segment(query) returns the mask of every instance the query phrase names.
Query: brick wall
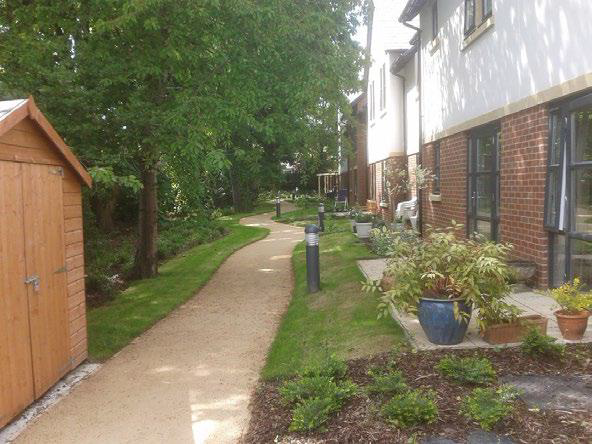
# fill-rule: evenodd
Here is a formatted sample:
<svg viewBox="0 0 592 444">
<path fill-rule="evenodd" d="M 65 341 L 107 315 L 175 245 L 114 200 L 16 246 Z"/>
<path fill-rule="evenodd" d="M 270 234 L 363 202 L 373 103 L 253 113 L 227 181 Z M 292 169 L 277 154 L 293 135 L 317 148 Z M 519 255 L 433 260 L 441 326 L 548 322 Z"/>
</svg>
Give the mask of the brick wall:
<svg viewBox="0 0 592 444">
<path fill-rule="evenodd" d="M 543 227 L 547 152 L 548 146 L 548 106 L 544 104 L 507 116 L 501 120 L 500 191 L 500 224 L 501 240 L 514 244 L 514 256 L 537 263 L 537 287 L 548 287 L 548 260 L 549 238 Z"/>
<path fill-rule="evenodd" d="M 428 225 L 441 228 L 449 226 L 452 220 L 466 225 L 466 206 L 467 192 L 466 188 L 467 172 L 468 134 L 463 132 L 440 140 L 441 201 L 430 201 L 433 183 L 422 191 L 422 223 L 424 228 Z M 422 150 L 422 163 L 424 168 L 434 171 L 434 144 L 426 144 Z"/>
<path fill-rule="evenodd" d="M 378 215 L 386 221 L 393 221 L 394 210 L 398 203 L 408 198 L 407 193 L 394 194 L 389 192 L 388 207 L 383 207 L 379 205 L 382 199 L 383 191 L 382 179 L 384 174 L 391 174 L 390 181 L 392 187 L 396 179 L 395 172 L 401 170 L 407 170 L 407 156 L 403 155 L 388 158 L 383 162 L 381 161 L 376 163 L 376 178 L 375 182 L 376 192 L 376 199 L 367 202 L 368 209 Z"/>
<path fill-rule="evenodd" d="M 407 160 L 407 169 L 410 182 L 413 185 L 409 193 L 409 198 L 417 197 L 417 189 L 415 185 L 415 181 L 416 179 L 415 174 L 415 170 L 418 164 L 418 154 L 411 154 L 413 155 L 408 155 Z"/>
</svg>

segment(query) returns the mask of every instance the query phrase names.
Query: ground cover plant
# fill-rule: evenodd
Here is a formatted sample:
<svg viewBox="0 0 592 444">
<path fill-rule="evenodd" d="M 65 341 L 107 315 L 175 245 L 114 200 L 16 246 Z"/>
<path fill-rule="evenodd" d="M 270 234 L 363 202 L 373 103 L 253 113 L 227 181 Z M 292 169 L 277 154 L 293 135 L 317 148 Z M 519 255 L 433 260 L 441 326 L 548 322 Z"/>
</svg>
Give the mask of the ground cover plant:
<svg viewBox="0 0 592 444">
<path fill-rule="evenodd" d="M 535 357 L 538 356 L 550 358 L 561 358 L 565 352 L 565 345 L 556 343 L 557 339 L 553 337 L 543 334 L 538 330 L 534 328 L 531 328 L 525 337 L 521 345 L 522 352 Z"/>
<path fill-rule="evenodd" d="M 87 313 L 89 346 L 89 355 L 92 360 L 100 361 L 108 358 L 192 296 L 205 284 L 220 265 L 228 256 L 246 244 L 262 238 L 267 234 L 268 229 L 238 225 L 239 218 L 249 214 L 235 214 L 237 215 L 221 217 L 220 223 L 228 231 L 227 235 L 211 242 L 199 245 L 162 264 L 159 275 L 153 278 L 135 281 L 125 290 L 116 295 L 110 302 L 97 307 L 90 308 Z"/>
<path fill-rule="evenodd" d="M 504 386 L 503 378 L 517 375 L 592 375 L 592 344 L 569 344 L 562 359 L 544 359 L 526 354 L 518 347 L 500 349 L 428 351 L 415 352 L 401 347 L 396 351 L 348 361 L 346 377 L 359 387 L 356 393 L 324 422 L 322 428 L 305 432 L 290 431 L 293 410 L 286 406 L 279 392 L 282 381 L 267 380 L 260 383 L 252 400 L 252 416 L 249 429 L 244 440 L 249 443 L 294 442 L 379 442 L 399 443 L 419 442 L 428 437 L 444 438 L 457 442 L 465 442 L 472 431 L 488 427 L 500 437 L 519 443 L 567 444 L 592 442 L 592 412 L 580 411 L 557 411 L 530 408 L 513 390 Z M 486 387 L 476 387 L 473 383 L 451 382 L 450 378 L 436 370 L 438 363 L 451 356 L 459 360 L 476 357 L 489 359 L 496 376 Z M 395 387 L 392 391 L 375 390 L 378 380 L 383 387 Z M 408 406 L 422 406 L 418 413 Z M 392 416 L 397 418 L 397 424 L 391 421 Z M 434 405 L 438 416 L 434 417 Z"/>
<path fill-rule="evenodd" d="M 475 384 L 486 384 L 492 382 L 496 375 L 492 365 L 489 359 L 474 356 L 468 357 L 458 357 L 453 355 L 449 355 L 441 359 L 435 367 L 441 374 L 460 382 Z"/>
</svg>

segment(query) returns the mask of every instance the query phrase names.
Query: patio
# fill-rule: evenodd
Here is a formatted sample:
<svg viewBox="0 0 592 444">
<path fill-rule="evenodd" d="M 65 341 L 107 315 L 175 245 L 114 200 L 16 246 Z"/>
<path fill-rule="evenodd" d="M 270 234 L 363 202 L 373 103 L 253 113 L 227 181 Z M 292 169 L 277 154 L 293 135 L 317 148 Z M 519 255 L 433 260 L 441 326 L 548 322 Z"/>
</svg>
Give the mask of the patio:
<svg viewBox="0 0 592 444">
<path fill-rule="evenodd" d="M 562 338 L 553 312 L 558 308 L 553 299 L 541 293 L 536 292 L 526 287 L 516 287 L 514 292 L 507 298 L 509 302 L 523 310 L 523 315 L 540 314 L 548 319 L 547 335 L 557 338 L 557 343 L 592 343 L 592 329 L 589 328 L 581 341 L 569 341 Z M 491 345 L 484 341 L 479 334 L 475 320 L 476 316 L 472 316 L 465 339 L 461 344 L 450 346 L 435 345 L 429 342 L 416 317 L 400 312 L 393 308 L 391 312 L 392 317 L 401 325 L 406 334 L 411 345 L 418 350 L 426 350 L 452 348 L 458 349 L 477 348 L 489 348 L 502 347 L 499 345 Z M 386 267 L 387 259 L 358 260 L 358 265 L 365 277 L 374 280 L 380 280 Z M 520 343 L 514 343 L 501 346 L 516 346 Z"/>
</svg>

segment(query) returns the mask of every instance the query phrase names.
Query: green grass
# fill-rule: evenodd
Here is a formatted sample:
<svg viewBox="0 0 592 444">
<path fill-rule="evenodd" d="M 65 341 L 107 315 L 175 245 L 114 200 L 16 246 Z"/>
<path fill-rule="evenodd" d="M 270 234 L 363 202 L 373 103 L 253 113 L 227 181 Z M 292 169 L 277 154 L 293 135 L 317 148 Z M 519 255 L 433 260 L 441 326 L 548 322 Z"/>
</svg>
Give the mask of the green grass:
<svg viewBox="0 0 592 444">
<path fill-rule="evenodd" d="M 117 295 L 113 301 L 101 306 L 89 309 L 87 315 L 88 321 L 89 355 L 92 360 L 101 361 L 107 359 L 195 294 L 209 279 L 226 258 L 242 247 L 266 236 L 268 230 L 263 228 L 240 226 L 237 221 L 242 217 L 271 210 L 272 205 L 260 205 L 253 212 L 225 216 L 220 218 L 230 231 L 227 235 L 212 242 L 197 246 L 162 264 L 157 277 L 133 282 L 126 290 Z"/>
<path fill-rule="evenodd" d="M 312 365 L 316 365 L 332 353 L 344 360 L 390 350 L 397 344 L 404 341 L 403 330 L 391 319 L 377 319 L 377 297 L 362 292 L 361 285 L 363 277 L 356 264 L 357 259 L 372 257 L 366 248 L 349 231 L 323 235 L 320 242 L 321 254 L 321 291 L 312 295 L 307 294 L 306 277 L 305 248 L 302 242 L 297 246 L 292 257 L 295 279 L 295 287 L 290 305 L 282 320 L 280 327 L 269 353 L 262 374 L 263 379 L 271 379 L 289 377 Z"/>
<path fill-rule="evenodd" d="M 282 223 L 286 223 L 290 224 L 299 221 L 309 221 L 312 223 L 317 221 L 318 213 L 318 207 L 309 207 L 307 208 L 301 208 L 281 214 L 280 218 L 273 216 L 272 220 Z"/>
</svg>

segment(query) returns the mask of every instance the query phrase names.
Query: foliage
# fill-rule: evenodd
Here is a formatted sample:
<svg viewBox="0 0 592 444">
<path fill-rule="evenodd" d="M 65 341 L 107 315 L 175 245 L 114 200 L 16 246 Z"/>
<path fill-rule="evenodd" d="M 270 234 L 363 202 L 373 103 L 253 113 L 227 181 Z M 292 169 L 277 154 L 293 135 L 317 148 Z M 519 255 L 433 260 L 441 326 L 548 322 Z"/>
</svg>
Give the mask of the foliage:
<svg viewBox="0 0 592 444">
<path fill-rule="evenodd" d="M 436 368 L 441 374 L 461 382 L 465 382 L 473 384 L 486 384 L 492 382 L 496 375 L 490 360 L 486 358 L 470 357 L 461 358 L 453 355 L 448 355 L 440 360 L 436 366 Z"/>
<path fill-rule="evenodd" d="M 406 168 L 394 168 L 391 164 L 387 164 L 386 174 L 387 188 L 390 194 L 399 195 L 405 195 L 414 189 L 419 190 L 425 189 L 433 179 L 435 177 L 430 170 L 419 165 L 415 167 L 410 178 Z"/>
<path fill-rule="evenodd" d="M 565 345 L 556 343 L 557 339 L 553 337 L 543 334 L 537 328 L 531 328 L 523 340 L 521 345 L 521 349 L 524 353 L 534 357 L 541 356 L 560 358 L 565 354 Z"/>
<path fill-rule="evenodd" d="M 347 365 L 344 360 L 337 358 L 335 354 L 328 354 L 327 352 L 325 358 L 320 362 L 314 365 L 309 366 L 303 370 L 301 374 L 303 377 L 326 376 L 338 379 L 340 379 L 344 377 L 347 371 Z"/>
<path fill-rule="evenodd" d="M 461 412 L 466 416 L 474 420 L 485 430 L 490 430 L 500 420 L 510 415 L 514 409 L 514 402 L 519 393 L 513 386 L 505 385 L 498 388 L 476 388 L 463 401 Z"/>
<path fill-rule="evenodd" d="M 356 386 L 351 381 L 335 382 L 335 378 L 328 376 L 310 376 L 308 377 L 302 376 L 295 380 L 285 382 L 280 388 L 280 393 L 285 403 L 288 404 L 298 403 L 305 400 L 313 398 L 329 398 L 334 400 L 339 403 L 351 397 L 356 392 Z"/>
<path fill-rule="evenodd" d="M 551 290 L 551 295 L 566 314 L 577 314 L 585 310 L 589 310 L 592 306 L 592 292 L 584 292 L 583 289 L 584 286 L 578 277 L 575 277 L 572 283 L 568 282 L 558 288 Z"/>
<path fill-rule="evenodd" d="M 375 228 L 370 231 L 370 247 L 371 251 L 380 256 L 387 257 L 393 254 L 392 249 L 397 239 L 401 239 L 404 242 L 417 242 L 418 238 L 417 233 L 413 230 L 408 230 L 398 231 L 390 229 L 386 227 Z"/>
<path fill-rule="evenodd" d="M 328 397 L 323 398 L 310 398 L 303 401 L 296 406 L 292 413 L 292 420 L 288 430 L 293 431 L 304 431 L 313 430 L 318 428 L 328 421 L 331 414 L 340 409 L 340 405 L 335 399 Z"/>
<path fill-rule="evenodd" d="M 387 270 L 397 283 L 396 287 L 382 294 L 379 305 L 380 316 L 389 316 L 389 308 L 391 304 L 403 311 L 416 312 L 419 299 L 424 296 L 435 298 L 454 299 L 458 297 L 479 310 L 478 323 L 482 329 L 494 322 L 502 321 L 507 322 L 513 321 L 517 315 L 517 308 L 502 301 L 510 289 L 508 282 L 509 268 L 505 262 L 505 258 L 511 247 L 505 244 L 497 244 L 479 239 L 468 239 L 457 237 L 455 232 L 460 227 L 453 222 L 453 226 L 443 230 L 432 229 L 426 237 L 416 242 L 408 242 L 401 237 L 395 238 L 391 248 L 392 254 Z M 369 282 L 364 287 L 365 291 L 374 292 L 378 284 Z M 456 316 L 461 316 L 456 303 L 455 305 Z"/>
<path fill-rule="evenodd" d="M 355 206 L 351 207 L 348 213 L 349 218 L 355 220 L 357 216 L 361 214 L 363 211 L 362 207 L 358 206 Z"/>
<path fill-rule="evenodd" d="M 401 372 L 393 369 L 389 369 L 386 371 L 382 371 L 378 369 L 371 369 L 368 373 L 372 380 L 368 387 L 368 391 L 371 393 L 381 393 L 393 395 L 394 394 L 403 393 L 409 389 Z"/>
<path fill-rule="evenodd" d="M 374 221 L 375 217 L 373 214 L 369 213 L 361 213 L 357 215 L 355 219 L 356 223 L 371 223 Z"/>
<path fill-rule="evenodd" d="M 418 390 L 413 390 L 400 394 L 396 395 L 383 406 L 382 413 L 388 421 L 398 427 L 405 428 L 422 424 L 428 424 L 436 420 L 438 415 L 438 409 L 435 400 L 435 394 L 431 392 L 426 392 Z"/>
<path fill-rule="evenodd" d="M 309 208 L 318 208 L 322 202 L 323 206 L 324 204 L 325 212 L 329 212 L 333 211 L 335 200 L 327 197 L 323 197 L 316 195 L 300 195 L 296 197 L 295 204 L 298 208 L 308 209 Z"/>
</svg>

